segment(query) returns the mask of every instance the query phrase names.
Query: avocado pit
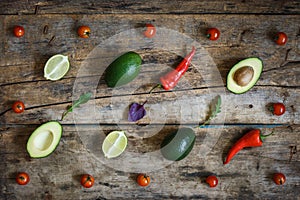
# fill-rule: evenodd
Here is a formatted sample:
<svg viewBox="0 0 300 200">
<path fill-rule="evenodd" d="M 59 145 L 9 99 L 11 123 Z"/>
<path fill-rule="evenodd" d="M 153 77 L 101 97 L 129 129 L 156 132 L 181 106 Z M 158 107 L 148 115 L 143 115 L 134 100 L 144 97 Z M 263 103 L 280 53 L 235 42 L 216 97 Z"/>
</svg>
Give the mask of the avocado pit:
<svg viewBox="0 0 300 200">
<path fill-rule="evenodd" d="M 233 79 L 238 85 L 243 87 L 244 86 L 248 85 L 250 83 L 254 76 L 254 71 L 252 67 L 248 66 L 246 66 L 239 68 L 234 74 Z"/>
</svg>

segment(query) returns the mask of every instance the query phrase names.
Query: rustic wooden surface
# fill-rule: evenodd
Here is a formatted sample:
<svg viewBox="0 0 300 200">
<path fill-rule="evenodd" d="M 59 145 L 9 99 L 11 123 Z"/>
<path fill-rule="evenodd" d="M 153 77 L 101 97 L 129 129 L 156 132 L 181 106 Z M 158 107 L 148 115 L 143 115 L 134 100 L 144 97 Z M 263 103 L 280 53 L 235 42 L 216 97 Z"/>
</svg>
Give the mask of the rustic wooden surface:
<svg viewBox="0 0 300 200">
<path fill-rule="evenodd" d="M 0 192 L 0 199 L 185 199 L 230 198 L 239 199 L 297 199 L 300 194 L 300 159 L 298 151 L 300 135 L 300 26 L 300 1 L 285 1 L 279 2 L 270 0 L 261 2 L 233 1 L 142 1 L 137 3 L 133 1 L 35 1 L 0 1 L 0 27 L 2 31 L 0 38 L 0 86 L 1 90 L 0 103 L 0 153 L 1 157 Z M 198 42 L 211 56 L 220 74 L 221 80 L 210 78 L 211 71 L 201 72 L 201 78 L 195 66 L 191 66 L 180 85 L 171 92 L 158 89 L 149 96 L 148 92 L 156 81 L 155 77 L 167 70 L 167 66 L 173 66 L 182 58 L 176 54 L 145 47 L 139 51 L 145 63 L 155 63 L 152 67 L 147 66 L 142 69 L 140 75 L 130 84 L 118 89 L 107 88 L 99 71 L 88 77 L 78 73 L 92 50 L 103 41 L 117 34 L 130 29 L 138 29 L 147 22 L 152 22 L 158 27 L 171 29 L 186 35 Z M 206 119 L 210 100 L 218 94 L 222 94 L 222 111 L 208 128 L 194 128 L 197 135 L 195 147 L 189 156 L 183 160 L 152 171 L 145 167 L 152 179 L 150 186 L 141 189 L 135 182 L 136 173 L 145 165 L 156 165 L 150 159 L 148 163 L 139 163 L 139 157 L 130 159 L 127 164 L 133 171 L 120 170 L 102 162 L 93 152 L 89 145 L 91 138 L 98 135 L 100 130 L 106 133 L 118 129 L 124 129 L 129 137 L 128 147 L 123 157 L 132 152 L 141 154 L 158 150 L 160 143 L 165 135 L 180 126 L 194 127 Z M 40 159 L 31 159 L 26 151 L 26 142 L 32 131 L 42 123 L 52 120 L 60 120 L 62 113 L 79 95 L 73 89 L 80 76 L 82 83 L 82 89 L 89 90 L 94 87 L 93 82 L 100 80 L 93 93 L 93 99 L 62 121 L 64 132 L 58 148 L 49 157 Z M 240 95 L 232 94 L 226 90 L 226 76 L 231 66 L 240 60 L 248 57 L 260 57 L 264 63 L 264 70 L 257 84 L 247 93 Z M 263 147 L 247 149 L 240 152 L 229 165 L 224 166 L 223 161 L 231 145 L 243 134 L 253 128 L 261 128 L 263 133 L 275 133 L 264 142 Z M 61 81 L 48 81 L 43 78 L 43 67 L 48 58 L 59 53 L 69 56 L 71 69 Z M 129 123 L 124 116 L 131 102 L 142 102 L 147 100 L 148 115 L 137 124 Z M 287 110 L 283 116 L 277 117 L 270 114 L 266 108 L 267 104 L 278 101 L 285 103 Z M 95 176 L 96 181 L 93 188 L 84 189 L 80 186 L 79 178 L 82 173 L 89 173 Z M 221 30 L 221 38 L 213 43 L 205 38 L 205 30 L 213 25 Z M 18 171 L 25 171 L 30 174 L 31 182 L 25 186 L 18 186 L 13 178 Z M 278 46 L 271 40 L 276 31 L 285 31 L 290 38 L 285 46 Z M 76 27 L 87 23 L 92 29 L 91 39 L 81 39 L 76 34 Z M 17 115 L 10 110 L 11 105 L 14 100 L 25 101 L 26 111 Z M 215 188 L 210 188 L 204 183 L 205 177 L 213 172 L 219 177 L 219 185 Z M 272 180 L 272 175 L 278 171 L 283 172 L 287 178 L 286 184 L 282 186 L 275 185 Z M 15 38 L 12 33 L 12 26 L 22 24 L 27 31 L 23 38 Z M 109 51 L 100 56 L 107 60 L 115 58 L 114 51 Z M 189 47 L 178 46 L 174 49 L 182 55 L 188 51 Z M 136 41 L 130 40 L 129 47 L 138 45 Z M 42 33 L 46 24 L 49 28 L 48 33 Z M 95 108 L 91 113 L 84 108 Z M 208 62 L 205 58 L 202 63 Z"/>
</svg>

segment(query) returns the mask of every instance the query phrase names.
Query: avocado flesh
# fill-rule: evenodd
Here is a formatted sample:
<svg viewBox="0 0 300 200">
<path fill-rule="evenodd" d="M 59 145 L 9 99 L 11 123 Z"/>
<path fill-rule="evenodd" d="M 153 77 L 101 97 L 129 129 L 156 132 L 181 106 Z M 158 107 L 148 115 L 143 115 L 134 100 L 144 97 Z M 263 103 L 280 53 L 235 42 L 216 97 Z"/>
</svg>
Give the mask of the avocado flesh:
<svg viewBox="0 0 300 200">
<path fill-rule="evenodd" d="M 47 156 L 51 154 L 56 148 L 59 143 L 62 133 L 62 127 L 59 122 L 53 121 L 52 122 L 48 122 L 44 124 L 43 124 L 36 129 L 34 131 L 30 136 L 27 142 L 27 150 L 31 158 L 42 158 Z"/>
<path fill-rule="evenodd" d="M 236 94 L 241 94 L 246 92 L 252 88 L 258 80 L 260 77 L 263 68 L 263 64 L 262 61 L 258 58 L 248 58 L 239 62 L 233 66 L 228 74 L 227 79 L 227 86 L 228 90 Z M 253 71 L 253 76 L 251 80 L 245 85 L 239 85 L 235 79 L 235 73 L 240 69 L 244 67 L 251 67 Z"/>
</svg>

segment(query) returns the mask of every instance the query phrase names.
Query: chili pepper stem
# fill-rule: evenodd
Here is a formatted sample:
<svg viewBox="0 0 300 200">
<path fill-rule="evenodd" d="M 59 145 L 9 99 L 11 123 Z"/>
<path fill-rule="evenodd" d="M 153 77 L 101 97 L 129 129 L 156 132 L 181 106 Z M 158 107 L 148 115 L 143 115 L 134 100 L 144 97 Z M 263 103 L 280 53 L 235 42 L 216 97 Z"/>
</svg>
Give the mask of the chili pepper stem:
<svg viewBox="0 0 300 200">
<path fill-rule="evenodd" d="M 263 142 L 264 140 L 264 139 L 271 135 L 273 135 L 274 131 L 273 130 L 270 134 L 266 135 L 260 135 L 260 138 Z"/>
<path fill-rule="evenodd" d="M 152 88 L 149 92 L 150 95 L 152 93 L 154 89 L 159 88 L 163 87 L 162 86 L 161 84 L 158 84 Z"/>
</svg>

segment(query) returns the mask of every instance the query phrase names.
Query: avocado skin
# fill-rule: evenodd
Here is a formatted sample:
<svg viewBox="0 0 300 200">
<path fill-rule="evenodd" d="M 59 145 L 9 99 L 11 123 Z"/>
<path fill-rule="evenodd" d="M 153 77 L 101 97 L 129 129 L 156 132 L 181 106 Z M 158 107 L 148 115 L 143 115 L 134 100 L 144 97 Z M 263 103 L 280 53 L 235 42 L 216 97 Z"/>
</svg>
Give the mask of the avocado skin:
<svg viewBox="0 0 300 200">
<path fill-rule="evenodd" d="M 195 140 L 195 135 L 194 131 L 190 128 L 183 127 L 174 132 L 173 132 L 166 136 L 161 145 L 161 152 L 164 157 L 169 160 L 175 161 L 179 161 L 183 159 L 190 153 L 193 148 Z"/>
<path fill-rule="evenodd" d="M 136 78 L 140 71 L 142 60 L 140 56 L 140 55 L 135 52 L 130 51 L 120 56 L 113 61 L 107 68 L 105 72 L 104 79 L 108 87 L 118 87 L 126 84 L 130 82 Z"/>
</svg>

